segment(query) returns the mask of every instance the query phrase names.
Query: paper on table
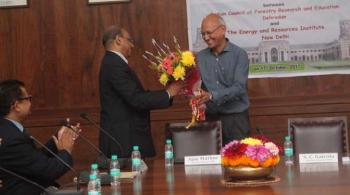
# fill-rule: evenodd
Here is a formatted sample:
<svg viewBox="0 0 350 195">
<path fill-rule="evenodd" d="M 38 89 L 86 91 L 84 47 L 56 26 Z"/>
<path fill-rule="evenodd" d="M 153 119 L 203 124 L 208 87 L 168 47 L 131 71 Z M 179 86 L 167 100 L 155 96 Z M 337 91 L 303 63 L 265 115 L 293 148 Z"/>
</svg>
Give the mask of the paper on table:
<svg viewBox="0 0 350 195">
<path fill-rule="evenodd" d="M 121 172 L 120 179 L 133 179 L 138 173 L 139 172 Z"/>
</svg>

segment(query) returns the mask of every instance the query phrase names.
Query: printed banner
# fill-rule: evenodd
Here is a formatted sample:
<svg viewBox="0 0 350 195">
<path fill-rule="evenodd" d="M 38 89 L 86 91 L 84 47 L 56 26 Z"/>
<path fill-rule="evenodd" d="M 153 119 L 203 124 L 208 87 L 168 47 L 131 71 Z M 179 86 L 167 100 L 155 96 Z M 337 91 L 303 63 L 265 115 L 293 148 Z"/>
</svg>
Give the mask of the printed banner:
<svg viewBox="0 0 350 195">
<path fill-rule="evenodd" d="M 350 74 L 350 0 L 279 0 L 275 1 L 269 0 L 187 0 L 187 7 L 189 48 L 194 51 L 199 51 L 207 46 L 201 36 L 201 21 L 208 13 L 216 13 L 222 16 L 226 23 L 227 29 L 226 34 L 230 41 L 241 47 L 247 51 L 250 65 L 249 72 L 249 78 L 264 77 L 275 77 L 296 76 L 330 74 Z"/>
</svg>

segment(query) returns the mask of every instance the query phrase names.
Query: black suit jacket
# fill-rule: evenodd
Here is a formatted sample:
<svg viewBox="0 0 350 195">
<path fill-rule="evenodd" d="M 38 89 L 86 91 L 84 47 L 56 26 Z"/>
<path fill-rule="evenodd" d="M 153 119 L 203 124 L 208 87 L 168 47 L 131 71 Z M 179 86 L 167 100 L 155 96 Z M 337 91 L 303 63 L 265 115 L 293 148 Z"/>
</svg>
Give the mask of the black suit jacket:
<svg viewBox="0 0 350 195">
<path fill-rule="evenodd" d="M 18 174 L 37 183 L 45 188 L 51 185 L 56 185 L 55 180 L 57 179 L 69 170 L 66 166 L 42 148 L 42 150 L 38 149 L 32 140 L 26 132 L 22 133 L 11 121 L 1 118 L 0 121 L 0 138 L 2 138 L 2 143 L 0 147 L 0 166 Z M 3 186 L 0 190 L 0 194 L 19 195 L 28 194 L 32 195 L 39 194 L 42 190 L 35 186 L 8 174 L 0 171 L 0 177 L 3 181 Z M 58 151 L 52 138 L 46 145 L 48 147 L 70 165 L 74 164 L 73 163 L 71 156 L 66 150 Z"/>
<path fill-rule="evenodd" d="M 101 113 L 100 117 L 101 127 L 110 133 L 122 145 L 123 155 L 117 145 L 115 144 L 107 137 L 104 134 L 100 133 L 100 140 L 99 145 L 101 150 L 108 156 L 112 154 L 117 154 L 121 157 L 130 157 L 133 145 L 137 145 L 140 146 L 140 150 L 143 157 L 150 157 L 155 155 L 155 152 L 150 129 L 150 110 L 153 109 L 165 108 L 171 105 L 171 100 L 165 90 L 155 91 L 145 91 L 136 75 L 129 67 L 127 63 L 122 60 L 122 58 L 113 52 L 107 51 L 102 61 L 99 80 L 100 92 Z"/>
</svg>

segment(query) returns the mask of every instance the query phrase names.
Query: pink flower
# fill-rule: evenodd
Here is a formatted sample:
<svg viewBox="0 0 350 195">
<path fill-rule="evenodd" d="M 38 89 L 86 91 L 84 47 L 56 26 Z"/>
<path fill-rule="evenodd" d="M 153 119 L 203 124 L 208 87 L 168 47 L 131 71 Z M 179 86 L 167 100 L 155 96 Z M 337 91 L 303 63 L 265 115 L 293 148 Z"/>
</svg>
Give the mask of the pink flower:
<svg viewBox="0 0 350 195">
<path fill-rule="evenodd" d="M 272 156 L 272 153 L 268 149 L 261 145 L 258 145 L 254 146 L 248 146 L 246 151 L 245 154 L 248 157 L 254 160 L 258 160 L 259 162 L 263 162 L 267 159 Z"/>
<path fill-rule="evenodd" d="M 167 58 L 163 61 L 162 66 L 165 70 L 166 70 L 169 75 L 171 75 L 173 72 L 173 65 L 172 67 L 173 63 L 173 60 L 169 58 Z"/>
<path fill-rule="evenodd" d="M 221 155 L 227 157 L 238 157 L 243 156 L 245 152 L 248 145 L 247 144 L 243 144 L 236 140 L 233 141 L 226 145 L 225 146 L 221 151 Z"/>
<path fill-rule="evenodd" d="M 234 148 L 238 147 L 240 143 L 239 141 L 235 140 L 233 141 L 232 141 L 227 144 L 222 148 L 220 153 L 222 154 L 220 155 L 226 155 L 227 151 L 231 148 L 233 147 Z"/>
</svg>

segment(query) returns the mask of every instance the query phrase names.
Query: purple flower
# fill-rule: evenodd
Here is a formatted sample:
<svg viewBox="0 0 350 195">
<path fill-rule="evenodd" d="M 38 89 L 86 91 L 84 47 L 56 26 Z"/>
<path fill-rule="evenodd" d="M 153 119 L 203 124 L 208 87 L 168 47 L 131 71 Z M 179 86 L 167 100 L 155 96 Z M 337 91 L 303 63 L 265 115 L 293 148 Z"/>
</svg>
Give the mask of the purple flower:
<svg viewBox="0 0 350 195">
<path fill-rule="evenodd" d="M 245 153 L 246 156 L 254 160 L 258 160 L 259 162 L 263 162 L 267 159 L 272 156 L 272 154 L 268 149 L 261 145 L 251 146 L 249 145 Z"/>
</svg>

